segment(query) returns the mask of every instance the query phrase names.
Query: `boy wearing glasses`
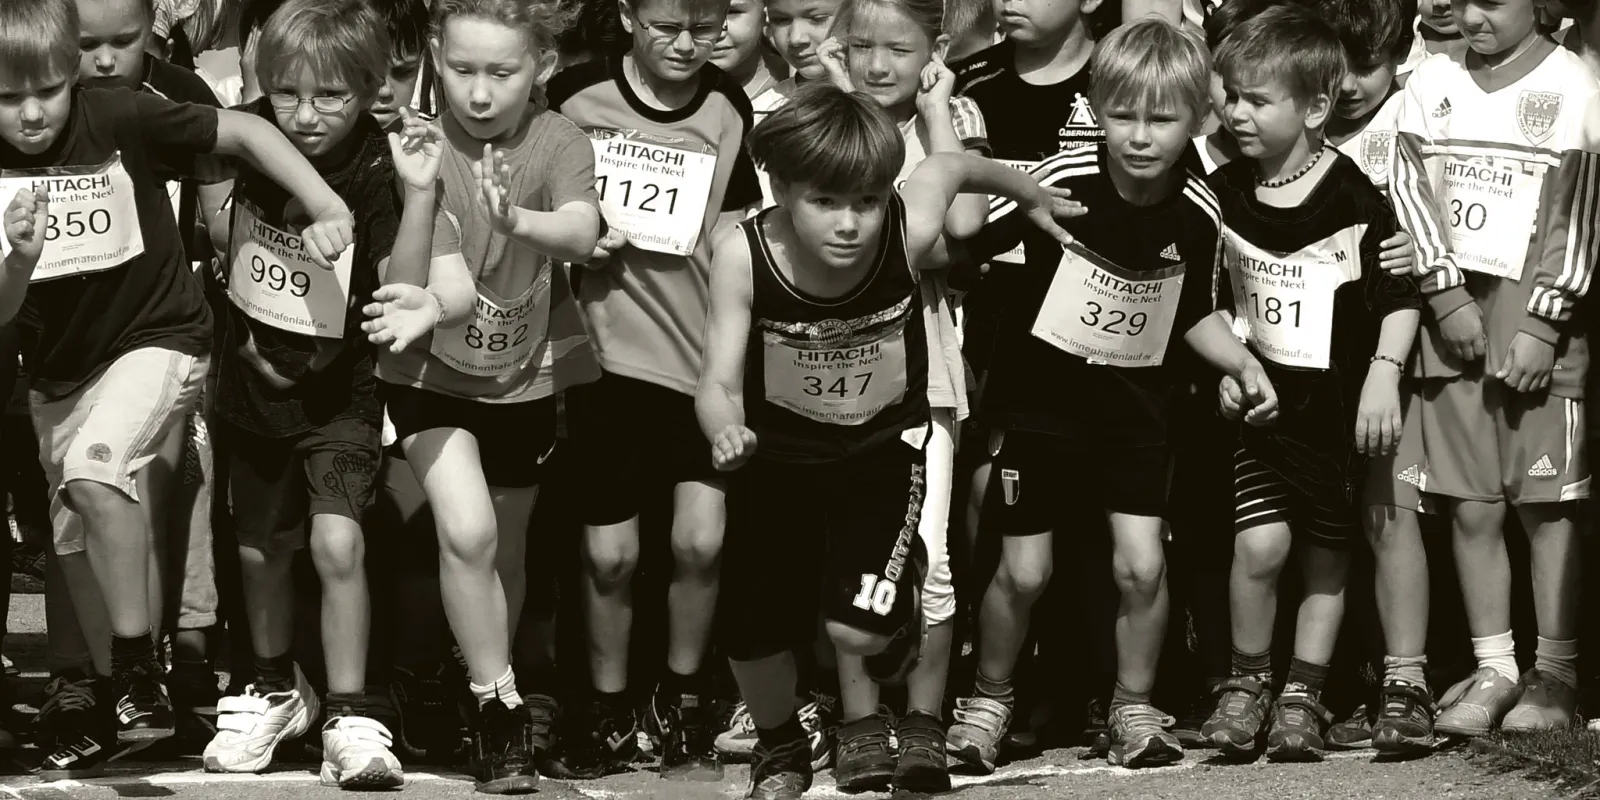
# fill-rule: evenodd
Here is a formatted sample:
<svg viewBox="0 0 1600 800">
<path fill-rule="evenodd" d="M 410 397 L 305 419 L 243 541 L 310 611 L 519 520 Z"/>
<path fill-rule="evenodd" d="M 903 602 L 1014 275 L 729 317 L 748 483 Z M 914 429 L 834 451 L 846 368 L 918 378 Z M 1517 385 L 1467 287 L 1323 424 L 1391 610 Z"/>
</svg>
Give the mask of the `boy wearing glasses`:
<svg viewBox="0 0 1600 800">
<path fill-rule="evenodd" d="M 608 231 L 584 274 L 574 277 L 605 371 L 600 381 L 568 391 L 568 428 L 585 483 L 579 502 L 584 524 L 584 584 L 594 696 L 563 737 L 563 764 L 579 777 L 599 776 L 628 762 L 634 751 L 635 713 L 626 688 L 634 605 L 630 585 L 640 551 L 639 513 L 647 498 L 672 490 L 671 548 L 675 562 L 668 596 L 668 666 L 649 713 L 650 732 L 661 737 L 664 777 L 710 779 L 721 775 L 713 750 L 717 722 L 706 701 L 702 662 L 711 632 L 724 527 L 724 488 L 695 417 L 694 394 L 701 370 L 709 292 L 710 242 L 718 225 L 738 223 L 761 198 L 759 182 L 741 144 L 752 123 L 751 104 L 738 82 L 707 62 L 723 30 L 730 0 L 621 0 L 622 23 L 633 39 L 630 51 L 572 67 L 553 78 L 548 89 L 551 107 L 586 130 L 595 149 L 597 187 Z"/>
</svg>

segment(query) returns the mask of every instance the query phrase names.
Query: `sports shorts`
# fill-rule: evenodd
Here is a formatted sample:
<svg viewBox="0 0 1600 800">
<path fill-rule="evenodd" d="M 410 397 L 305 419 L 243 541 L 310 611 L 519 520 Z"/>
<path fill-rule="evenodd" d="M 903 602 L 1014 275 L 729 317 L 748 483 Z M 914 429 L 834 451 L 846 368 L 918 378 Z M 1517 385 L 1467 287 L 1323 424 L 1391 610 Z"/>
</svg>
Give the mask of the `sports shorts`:
<svg viewBox="0 0 1600 800">
<path fill-rule="evenodd" d="M 1419 381 L 1407 380 L 1400 385 L 1403 417 L 1401 438 L 1393 454 L 1370 457 L 1363 499 L 1363 506 L 1389 506 L 1408 509 L 1420 513 L 1435 513 L 1437 509 L 1425 492 L 1427 488 L 1426 469 L 1427 460 L 1424 442 L 1422 404 Z"/>
<path fill-rule="evenodd" d="M 989 444 L 993 459 L 983 515 L 984 523 L 1003 536 L 1028 536 L 1048 533 L 1083 504 L 1095 504 L 1109 512 L 1150 517 L 1165 516 L 1172 465 L 1167 446 L 1103 447 L 1048 434 L 1017 430 L 992 432 Z"/>
<path fill-rule="evenodd" d="M 379 462 L 379 426 L 357 419 L 339 418 L 303 434 L 279 438 L 262 437 L 231 425 L 227 437 L 230 445 L 229 494 L 238 544 L 271 553 L 291 552 L 306 547 L 309 519 L 320 514 L 339 516 L 360 523 L 371 504 Z"/>
<path fill-rule="evenodd" d="M 1524 394 L 1510 389 L 1491 376 L 1465 375 L 1451 379 L 1423 380 L 1421 386 L 1421 433 L 1426 455 L 1418 477 L 1421 491 L 1460 500 L 1505 501 L 1514 505 L 1565 502 L 1590 497 L 1584 401 L 1543 392 Z"/>
<path fill-rule="evenodd" d="M 1361 537 L 1362 527 L 1356 501 L 1341 487 L 1328 486 L 1314 492 L 1291 483 L 1280 471 L 1252 456 L 1246 448 L 1239 448 L 1235 457 L 1235 535 L 1268 524 L 1287 524 L 1294 536 L 1327 549 L 1342 550 Z"/>
<path fill-rule="evenodd" d="M 417 433 L 440 428 L 460 429 L 472 435 L 478 446 L 482 469 L 488 486 L 498 488 L 527 488 L 539 485 L 544 475 L 544 467 L 556 447 L 557 415 L 557 396 L 516 403 L 487 403 L 453 397 L 419 388 L 379 382 L 379 393 L 397 441 L 402 444 Z"/>
</svg>

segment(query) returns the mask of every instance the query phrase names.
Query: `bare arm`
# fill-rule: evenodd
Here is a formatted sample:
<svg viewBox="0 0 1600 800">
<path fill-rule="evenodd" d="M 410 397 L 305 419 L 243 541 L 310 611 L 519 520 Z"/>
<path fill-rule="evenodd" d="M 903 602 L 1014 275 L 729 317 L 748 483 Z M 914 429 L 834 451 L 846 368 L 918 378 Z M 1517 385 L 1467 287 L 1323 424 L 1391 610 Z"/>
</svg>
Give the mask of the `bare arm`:
<svg viewBox="0 0 1600 800">
<path fill-rule="evenodd" d="M 906 204 L 907 247 L 914 267 L 922 267 L 944 233 L 946 216 L 959 194 L 968 193 L 998 196 L 1012 200 L 1025 209 L 1033 222 L 1064 243 L 1072 240 L 1053 220 L 1052 215 L 1065 208 L 1064 190 L 1046 189 L 1033 177 L 989 159 L 966 153 L 936 153 L 927 157 L 910 176 L 901 192 Z"/>
<path fill-rule="evenodd" d="M 703 432 L 714 447 L 732 431 L 746 432 L 743 391 L 747 343 L 750 335 L 752 291 L 750 255 L 736 227 L 714 242 L 705 356 L 695 400 L 696 413 Z M 719 458 L 719 466 L 736 467 L 750 452 L 744 452 L 732 458 Z M 754 451 L 754 435 L 749 438 L 749 451 Z"/>
<path fill-rule="evenodd" d="M 314 219 L 322 220 L 326 216 L 341 214 L 348 219 L 349 212 L 344 203 L 305 159 L 272 123 L 254 115 L 219 109 L 216 153 L 243 159 L 259 172 L 287 190 L 298 199 Z"/>
</svg>

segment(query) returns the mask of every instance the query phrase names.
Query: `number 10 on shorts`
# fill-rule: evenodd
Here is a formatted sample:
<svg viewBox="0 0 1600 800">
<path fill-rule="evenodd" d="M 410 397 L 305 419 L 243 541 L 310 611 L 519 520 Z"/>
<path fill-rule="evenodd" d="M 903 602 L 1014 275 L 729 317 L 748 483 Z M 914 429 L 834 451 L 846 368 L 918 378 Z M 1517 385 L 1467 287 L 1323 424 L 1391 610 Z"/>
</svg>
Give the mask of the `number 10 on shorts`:
<svg viewBox="0 0 1600 800">
<path fill-rule="evenodd" d="M 897 587 L 895 582 L 876 574 L 861 574 L 860 589 L 851 604 L 860 609 L 870 611 L 880 616 L 888 616 L 892 611 L 897 595 Z"/>
</svg>

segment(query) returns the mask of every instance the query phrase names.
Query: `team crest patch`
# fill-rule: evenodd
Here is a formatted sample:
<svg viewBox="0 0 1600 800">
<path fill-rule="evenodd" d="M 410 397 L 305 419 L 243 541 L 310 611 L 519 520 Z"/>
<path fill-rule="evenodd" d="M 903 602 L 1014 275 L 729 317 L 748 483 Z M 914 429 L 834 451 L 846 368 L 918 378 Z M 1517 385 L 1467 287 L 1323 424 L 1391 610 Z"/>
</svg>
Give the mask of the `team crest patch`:
<svg viewBox="0 0 1600 800">
<path fill-rule="evenodd" d="M 1393 139 L 1393 131 L 1375 131 L 1367 134 L 1364 138 L 1361 151 L 1362 164 L 1366 172 L 1375 179 L 1381 179 L 1387 176 L 1389 170 Z"/>
<path fill-rule="evenodd" d="M 1538 145 L 1544 143 L 1550 136 L 1560 113 L 1563 101 L 1563 95 L 1553 92 L 1523 91 L 1519 97 L 1517 109 L 1517 119 L 1519 128 L 1532 144 Z"/>
</svg>

